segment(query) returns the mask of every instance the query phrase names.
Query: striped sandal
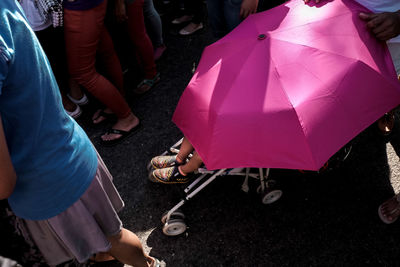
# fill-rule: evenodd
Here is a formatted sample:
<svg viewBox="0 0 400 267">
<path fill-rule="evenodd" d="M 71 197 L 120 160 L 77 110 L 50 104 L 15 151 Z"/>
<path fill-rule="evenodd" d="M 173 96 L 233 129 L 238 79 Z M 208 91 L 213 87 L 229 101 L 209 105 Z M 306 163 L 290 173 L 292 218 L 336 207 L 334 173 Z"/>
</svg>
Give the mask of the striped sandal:
<svg viewBox="0 0 400 267">
<path fill-rule="evenodd" d="M 190 175 L 184 176 L 179 172 L 178 166 L 172 166 L 174 167 L 170 167 L 161 169 L 155 169 L 155 170 L 151 172 L 152 177 L 155 181 L 166 184 L 187 183 L 191 177 Z"/>
</svg>

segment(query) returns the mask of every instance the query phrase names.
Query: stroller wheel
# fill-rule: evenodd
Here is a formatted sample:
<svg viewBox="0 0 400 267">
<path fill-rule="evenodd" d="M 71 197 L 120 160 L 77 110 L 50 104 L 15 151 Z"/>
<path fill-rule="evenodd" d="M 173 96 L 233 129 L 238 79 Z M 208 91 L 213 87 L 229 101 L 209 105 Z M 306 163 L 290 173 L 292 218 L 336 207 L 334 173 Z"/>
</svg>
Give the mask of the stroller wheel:
<svg viewBox="0 0 400 267">
<path fill-rule="evenodd" d="M 275 202 L 281 198 L 283 192 L 280 190 L 268 190 L 262 195 L 262 199 L 261 200 L 263 204 L 271 204 Z"/>
<path fill-rule="evenodd" d="M 168 236 L 176 236 L 181 234 L 186 231 L 187 227 L 184 221 L 180 219 L 172 219 L 174 220 L 169 220 L 168 222 L 164 224 L 163 231 L 164 234 Z"/>
<path fill-rule="evenodd" d="M 170 217 L 170 221 L 172 219 L 179 219 L 183 220 L 185 217 L 185 216 L 181 210 L 177 210 L 173 212 Z M 167 215 L 169 211 L 167 211 L 163 213 L 161 220 L 161 221 L 164 225 L 166 223 Z"/>
</svg>

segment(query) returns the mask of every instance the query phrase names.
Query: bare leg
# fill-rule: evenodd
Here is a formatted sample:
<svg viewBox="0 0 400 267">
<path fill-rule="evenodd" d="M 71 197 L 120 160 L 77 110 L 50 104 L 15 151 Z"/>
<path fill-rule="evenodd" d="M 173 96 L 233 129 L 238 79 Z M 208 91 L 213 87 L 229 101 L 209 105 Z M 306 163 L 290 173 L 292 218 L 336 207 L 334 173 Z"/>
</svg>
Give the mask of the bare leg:
<svg viewBox="0 0 400 267">
<path fill-rule="evenodd" d="M 135 234 L 128 230 L 124 228 L 122 228 L 121 232 L 114 236 L 108 238 L 112 245 L 112 247 L 109 252 L 115 258 L 124 263 L 137 267 L 149 267 L 153 265 L 154 259 L 147 255 L 143 250 L 143 248 L 139 239 Z"/>
<path fill-rule="evenodd" d="M 83 93 L 78 83 L 73 80 L 74 79 L 69 79 L 69 84 L 70 92 L 69 92 L 71 97 L 78 100 L 82 98 L 83 97 Z"/>
<path fill-rule="evenodd" d="M 189 154 L 193 152 L 194 149 L 192 145 L 188 140 L 185 136 L 180 147 L 179 153 L 177 155 L 177 160 L 180 164 L 181 163 L 186 159 Z"/>
<path fill-rule="evenodd" d="M 202 164 L 203 163 L 201 158 L 200 157 L 197 152 L 194 152 L 193 157 L 185 164 L 179 167 L 181 174 L 185 175 L 194 171 L 198 169 Z"/>
</svg>

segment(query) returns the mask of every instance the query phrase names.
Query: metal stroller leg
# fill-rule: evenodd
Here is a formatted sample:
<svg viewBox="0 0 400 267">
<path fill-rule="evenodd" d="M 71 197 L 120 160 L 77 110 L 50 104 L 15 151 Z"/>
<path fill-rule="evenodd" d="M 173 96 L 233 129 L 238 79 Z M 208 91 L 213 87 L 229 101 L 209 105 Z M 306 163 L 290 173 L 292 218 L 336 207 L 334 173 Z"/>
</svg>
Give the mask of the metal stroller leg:
<svg viewBox="0 0 400 267">
<path fill-rule="evenodd" d="M 224 172 L 227 170 L 225 169 L 221 169 L 214 174 L 198 187 L 194 191 L 189 194 L 170 210 L 162 216 L 161 222 L 164 224 L 163 229 L 163 233 L 169 236 L 175 236 L 185 232 L 187 227 L 184 221 L 184 216 L 182 212 L 177 210 L 182 206 L 189 200 Z M 186 193 L 190 191 L 200 180 L 204 178 L 208 174 L 204 174 L 197 179 L 191 184 L 187 187 L 187 191 L 185 190 Z"/>
<path fill-rule="evenodd" d="M 246 168 L 245 180 L 244 181 L 241 188 L 242 190 L 243 191 L 247 193 L 249 192 L 248 180 L 249 176 L 250 168 Z"/>
<path fill-rule="evenodd" d="M 208 173 L 205 173 L 203 174 L 190 184 L 184 191 L 186 193 L 187 193 L 196 185 L 206 176 L 207 176 Z"/>
</svg>

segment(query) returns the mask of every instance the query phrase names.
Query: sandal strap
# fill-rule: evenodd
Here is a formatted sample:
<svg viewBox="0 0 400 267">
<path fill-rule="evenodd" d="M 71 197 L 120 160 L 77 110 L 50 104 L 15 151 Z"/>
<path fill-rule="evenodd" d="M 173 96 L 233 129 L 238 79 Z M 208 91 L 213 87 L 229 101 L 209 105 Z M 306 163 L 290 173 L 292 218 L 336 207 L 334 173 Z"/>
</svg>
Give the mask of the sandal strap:
<svg viewBox="0 0 400 267">
<path fill-rule="evenodd" d="M 160 74 L 161 73 L 157 73 L 152 79 L 143 79 L 139 84 L 137 87 L 140 87 L 144 85 L 149 85 L 151 87 L 159 80 Z"/>
<path fill-rule="evenodd" d="M 108 130 L 107 130 L 106 134 L 118 134 L 123 135 L 129 133 L 126 131 L 112 128 Z"/>
</svg>

